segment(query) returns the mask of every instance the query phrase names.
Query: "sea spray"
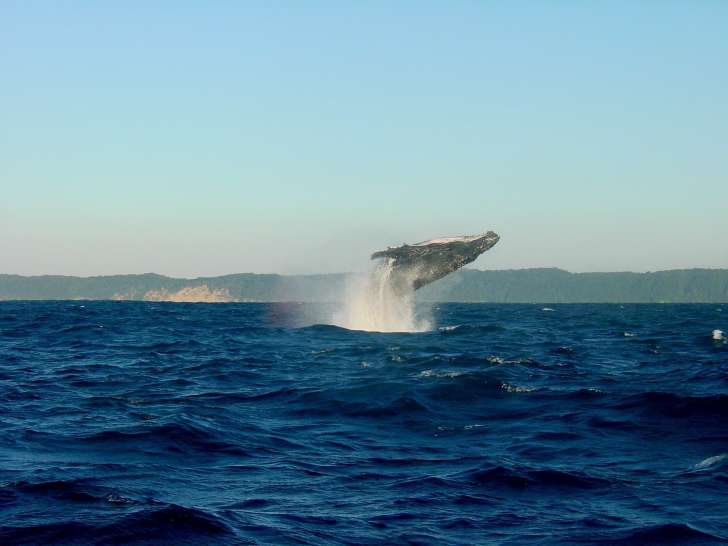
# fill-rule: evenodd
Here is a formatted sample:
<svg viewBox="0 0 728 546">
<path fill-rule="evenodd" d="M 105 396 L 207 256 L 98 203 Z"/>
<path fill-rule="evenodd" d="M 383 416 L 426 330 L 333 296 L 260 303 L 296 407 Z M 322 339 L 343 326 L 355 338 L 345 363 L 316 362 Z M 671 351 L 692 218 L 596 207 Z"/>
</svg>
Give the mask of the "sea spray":
<svg viewBox="0 0 728 546">
<path fill-rule="evenodd" d="M 416 312 L 414 290 L 408 276 L 400 271 L 395 272 L 392 259 L 386 259 L 378 263 L 368 276 L 352 278 L 347 287 L 346 296 L 343 308 L 334 317 L 334 324 L 353 330 L 388 332 L 418 332 L 431 330 L 431 322 Z"/>
</svg>

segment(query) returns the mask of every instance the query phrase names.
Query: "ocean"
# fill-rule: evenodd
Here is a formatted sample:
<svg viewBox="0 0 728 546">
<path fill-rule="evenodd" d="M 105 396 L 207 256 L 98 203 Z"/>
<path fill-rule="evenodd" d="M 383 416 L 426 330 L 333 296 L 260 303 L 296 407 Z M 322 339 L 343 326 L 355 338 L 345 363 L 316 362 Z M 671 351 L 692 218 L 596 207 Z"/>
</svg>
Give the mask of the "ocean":
<svg viewBox="0 0 728 546">
<path fill-rule="evenodd" d="M 299 544 L 715 544 L 728 541 L 728 345 L 715 330 L 728 330 L 728 305 L 523 305 L 443 304 L 416 312 L 426 314 L 431 330 L 414 333 L 363 332 L 315 322 L 331 310 L 314 304 L 78 302 L 0 302 L 0 544 L 168 544 L 172 545 Z"/>
</svg>

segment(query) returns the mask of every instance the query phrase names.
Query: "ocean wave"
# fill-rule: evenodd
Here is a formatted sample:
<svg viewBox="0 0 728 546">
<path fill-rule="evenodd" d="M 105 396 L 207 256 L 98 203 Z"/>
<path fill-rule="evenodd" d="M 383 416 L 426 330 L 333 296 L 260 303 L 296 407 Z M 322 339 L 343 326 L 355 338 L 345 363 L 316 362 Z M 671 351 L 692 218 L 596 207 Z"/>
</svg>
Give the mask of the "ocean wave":
<svg viewBox="0 0 728 546">
<path fill-rule="evenodd" d="M 720 536 L 701 531 L 689 525 L 682 523 L 668 523 L 655 525 L 638 527 L 614 537 L 601 539 L 593 536 L 586 541 L 593 544 L 621 546 L 640 544 L 668 545 L 674 544 L 709 545 L 728 543 L 728 539 Z"/>
<path fill-rule="evenodd" d="M 728 483 L 728 406 L 726 345 L 711 340 L 710 330 L 722 326 L 714 306 L 616 306 L 558 305 L 554 313 L 540 313 L 541 305 L 437 305 L 431 318 L 444 329 L 418 333 L 359 332 L 328 325 L 305 326 L 290 313 L 322 318 L 321 308 L 256 304 L 201 305 L 123 302 L 21 302 L 0 305 L 0 544 L 240 544 L 356 544 L 401 543 L 473 544 L 664 543 L 720 543 L 728 533 L 723 497 Z"/>
<path fill-rule="evenodd" d="M 110 450 L 129 449 L 136 450 L 143 448 L 151 452 L 161 452 L 171 450 L 182 453 L 218 453 L 243 457 L 249 456 L 248 452 L 240 446 L 225 440 L 221 439 L 221 432 L 206 430 L 188 423 L 173 422 L 167 424 L 149 427 L 115 430 L 106 430 L 75 439 L 83 444 L 92 444 L 99 448 Z"/>
<path fill-rule="evenodd" d="M 43 546 L 51 544 L 86 545 L 90 543 L 87 537 L 94 536 L 97 530 L 94 525 L 72 521 L 60 523 L 54 523 L 20 526 L 4 525 L 0 524 L 0 542 L 4 544 L 11 544 L 15 546 Z M 99 543 L 97 536 L 94 542 Z"/>
<path fill-rule="evenodd" d="M 502 388 L 503 382 L 497 378 L 493 378 L 483 374 L 477 373 L 472 374 L 464 374 L 445 381 L 439 381 L 433 382 L 429 385 L 424 387 L 427 397 L 440 403 L 447 403 L 481 401 L 497 398 L 506 395 Z"/>
<path fill-rule="evenodd" d="M 352 417 L 381 418 L 397 418 L 411 414 L 424 413 L 431 412 L 423 403 L 410 397 L 401 397 L 388 401 L 372 401 L 368 402 L 343 400 L 327 397 L 323 398 L 318 395 L 304 395 L 305 403 L 299 403 L 298 408 L 292 411 L 298 415 L 344 415 Z M 321 403 L 312 403 L 312 399 L 318 399 Z"/>
<path fill-rule="evenodd" d="M 630 396 L 614 406 L 621 410 L 640 411 L 651 414 L 655 414 L 673 418 L 697 417 L 723 419 L 728 413 L 728 395 L 722 394 L 712 394 L 704 396 L 690 396 L 667 392 L 655 391 L 650 391 Z"/>
<path fill-rule="evenodd" d="M 553 469 L 538 469 L 510 468 L 496 465 L 478 468 L 465 472 L 461 477 L 471 482 L 491 487 L 512 489 L 541 488 L 554 490 L 573 489 L 589 490 L 613 486 L 613 481 L 588 475 L 582 472 L 557 470 Z"/>
<path fill-rule="evenodd" d="M 104 503 L 128 506 L 153 502 L 151 499 L 139 500 L 122 495 L 115 489 L 99 486 L 89 479 L 74 479 L 43 482 L 34 482 L 23 481 L 0 485 L 0 495 L 7 501 L 12 498 L 12 502 L 21 502 L 23 496 L 40 497 L 45 497 L 60 501 L 65 501 L 77 503 Z"/>
<path fill-rule="evenodd" d="M 210 512 L 171 504 L 163 507 L 142 509 L 127 515 L 111 515 L 95 524 L 66 521 L 21 527 L 9 525 L 0 525 L 0 541 L 5 544 L 21 545 L 70 544 L 91 544 L 106 545 L 127 543 L 142 544 L 170 544 L 191 545 L 203 543 L 208 544 L 219 544 L 242 543 L 229 526 L 220 518 Z"/>
<path fill-rule="evenodd" d="M 258 392 L 231 392 L 211 391 L 179 396 L 177 401 L 212 403 L 225 405 L 243 403 L 249 403 L 279 400 L 283 398 L 292 398 L 297 396 L 304 392 L 301 389 L 289 387 L 283 387 L 273 390 Z"/>
<path fill-rule="evenodd" d="M 454 325 L 441 327 L 438 329 L 440 334 L 449 336 L 454 335 L 465 335 L 484 334 L 504 331 L 505 329 L 502 325 L 496 324 L 482 324 L 480 325 L 464 324 Z"/>
<path fill-rule="evenodd" d="M 316 333 L 331 334 L 348 335 L 348 333 L 355 332 L 359 335 L 366 334 L 367 332 L 359 330 L 353 330 L 342 326 L 330 324 L 315 324 L 313 325 L 307 325 L 296 328 L 297 330 L 314 334 Z M 374 332 L 374 334 L 378 334 L 380 332 Z"/>
</svg>

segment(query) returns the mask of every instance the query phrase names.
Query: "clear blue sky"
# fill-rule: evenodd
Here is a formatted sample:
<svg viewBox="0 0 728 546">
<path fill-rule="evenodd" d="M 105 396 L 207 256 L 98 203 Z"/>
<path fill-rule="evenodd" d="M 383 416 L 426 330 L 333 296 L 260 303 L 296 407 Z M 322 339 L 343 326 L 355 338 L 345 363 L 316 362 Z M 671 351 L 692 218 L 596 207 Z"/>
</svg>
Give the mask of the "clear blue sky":
<svg viewBox="0 0 728 546">
<path fill-rule="evenodd" d="M 153 271 L 185 277 L 246 271 L 295 273 L 364 270 L 369 252 L 391 244 L 494 229 L 503 241 L 474 264 L 482 269 L 555 266 L 575 271 L 650 270 L 695 266 L 728 267 L 728 2 L 488 2 L 484 1 L 342 2 L 133 2 L 42 2 L 5 0 L 0 11 L 0 272 L 28 274 L 54 273 L 86 275 Z"/>
</svg>

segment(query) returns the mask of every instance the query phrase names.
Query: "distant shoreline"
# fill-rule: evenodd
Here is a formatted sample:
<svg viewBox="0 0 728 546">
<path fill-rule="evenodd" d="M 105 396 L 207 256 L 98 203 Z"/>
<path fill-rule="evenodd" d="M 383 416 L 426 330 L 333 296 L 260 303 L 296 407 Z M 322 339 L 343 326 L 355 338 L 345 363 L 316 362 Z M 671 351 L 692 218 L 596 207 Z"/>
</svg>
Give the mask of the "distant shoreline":
<svg viewBox="0 0 728 546">
<path fill-rule="evenodd" d="M 684 269 L 642 273 L 620 272 L 594 273 L 572 273 L 555 268 L 500 270 L 461 270 L 416 292 L 418 300 L 430 302 L 494 303 L 728 303 L 728 269 Z M 350 279 L 363 274 L 349 273 L 290 275 L 245 273 L 212 277 L 178 278 L 149 273 L 141 274 L 84 277 L 53 275 L 29 276 L 0 274 L 0 300 L 86 300 L 158 301 L 223 303 L 228 302 L 308 302 L 331 303 L 345 300 Z"/>
</svg>

